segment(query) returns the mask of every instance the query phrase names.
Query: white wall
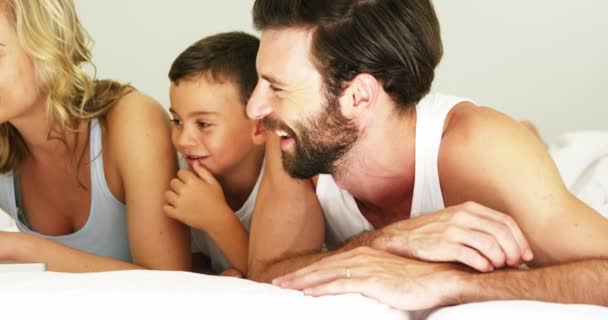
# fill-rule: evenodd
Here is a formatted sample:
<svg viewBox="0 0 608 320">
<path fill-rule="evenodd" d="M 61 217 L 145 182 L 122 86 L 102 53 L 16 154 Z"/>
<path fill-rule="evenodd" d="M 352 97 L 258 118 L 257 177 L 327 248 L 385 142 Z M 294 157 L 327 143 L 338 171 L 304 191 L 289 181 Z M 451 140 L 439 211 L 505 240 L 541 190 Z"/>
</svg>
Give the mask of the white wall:
<svg viewBox="0 0 608 320">
<path fill-rule="evenodd" d="M 549 139 L 567 130 L 584 129 L 608 129 L 608 103 L 604 97 L 608 92 L 608 20 L 608 0 L 434 0 L 442 26 L 445 54 L 438 71 L 434 89 L 446 93 L 468 97 L 481 104 L 494 107 L 516 118 L 527 118 L 537 123 L 544 136 Z M 178 53 L 199 38 L 218 32 L 236 30 L 253 32 L 250 13 L 253 0 L 204 1 L 200 0 L 75 0 L 82 22 L 96 40 L 94 53 L 99 75 L 133 83 L 137 87 L 168 106 L 168 68 Z"/>
<path fill-rule="evenodd" d="M 169 81 L 167 75 L 171 64 L 178 54 L 200 38 L 220 32 L 238 30 L 254 33 L 251 16 L 252 0 L 105 0 L 75 0 L 81 22 L 96 42 L 93 52 L 98 77 L 109 78 L 131 83 L 140 90 L 154 97 L 168 108 L 168 95 Z"/>
<path fill-rule="evenodd" d="M 527 118 L 535 121 L 546 138 L 552 138 L 565 130 L 596 129 L 608 129 L 608 21 L 605 17 L 608 13 L 608 0 L 436 0 L 435 4 L 442 26 L 445 54 L 444 59 L 438 70 L 438 77 L 434 87 L 440 91 L 469 97 L 481 104 L 492 106 L 517 118 Z"/>
</svg>

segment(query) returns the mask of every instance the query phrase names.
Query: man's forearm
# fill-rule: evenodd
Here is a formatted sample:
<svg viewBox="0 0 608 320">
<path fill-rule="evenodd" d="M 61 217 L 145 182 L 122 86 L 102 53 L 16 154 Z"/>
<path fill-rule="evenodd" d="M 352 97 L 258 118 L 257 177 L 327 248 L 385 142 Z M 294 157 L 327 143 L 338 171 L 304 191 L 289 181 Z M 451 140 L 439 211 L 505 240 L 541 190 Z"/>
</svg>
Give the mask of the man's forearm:
<svg viewBox="0 0 608 320">
<path fill-rule="evenodd" d="M 254 281 L 270 283 L 273 279 L 298 270 L 329 256 L 363 246 L 371 246 L 373 241 L 382 234 L 380 229 L 377 231 L 367 232 L 357 236 L 337 250 L 324 252 L 313 252 L 301 253 L 287 256 L 271 261 L 264 263 L 257 263 L 258 267 L 252 267 L 248 277 Z"/>
<path fill-rule="evenodd" d="M 496 300 L 534 300 L 559 303 L 590 304 L 608 306 L 608 260 L 589 260 L 529 270 L 508 270 L 482 274 L 472 274 L 465 276 L 461 291 L 457 295 L 455 303 L 463 303 Z"/>
</svg>

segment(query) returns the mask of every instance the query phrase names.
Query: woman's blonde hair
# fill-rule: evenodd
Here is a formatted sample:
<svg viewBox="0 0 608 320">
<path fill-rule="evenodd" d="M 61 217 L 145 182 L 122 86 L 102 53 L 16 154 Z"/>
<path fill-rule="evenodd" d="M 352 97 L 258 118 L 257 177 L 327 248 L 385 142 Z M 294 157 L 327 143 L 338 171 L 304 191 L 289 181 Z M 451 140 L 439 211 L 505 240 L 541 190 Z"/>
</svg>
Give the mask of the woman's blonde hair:
<svg viewBox="0 0 608 320">
<path fill-rule="evenodd" d="M 48 94 L 47 103 L 47 113 L 51 131 L 48 135 L 61 139 L 63 131 L 76 132 L 81 122 L 96 118 L 105 119 L 105 115 L 115 102 L 133 88 L 108 80 L 96 80 L 94 76 L 89 76 L 83 68 L 87 64 L 95 70 L 92 64 L 90 47 L 92 40 L 79 21 L 72 0 L 0 0 L 0 15 L 3 11 L 15 28 L 19 43 L 33 61 L 36 73 L 37 84 L 40 91 Z M 29 151 L 19 132 L 9 122 L 0 124 L 0 173 L 18 170 Z"/>
</svg>

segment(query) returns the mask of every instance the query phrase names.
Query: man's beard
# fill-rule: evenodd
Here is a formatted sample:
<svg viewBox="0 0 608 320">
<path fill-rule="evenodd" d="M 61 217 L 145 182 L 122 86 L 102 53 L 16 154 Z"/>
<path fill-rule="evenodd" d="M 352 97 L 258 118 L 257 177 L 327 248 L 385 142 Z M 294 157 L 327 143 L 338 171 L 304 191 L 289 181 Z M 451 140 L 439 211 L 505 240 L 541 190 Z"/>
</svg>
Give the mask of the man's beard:
<svg viewBox="0 0 608 320">
<path fill-rule="evenodd" d="M 264 126 L 269 130 L 279 129 L 286 131 L 293 140 L 295 150 L 293 154 L 282 150 L 282 160 L 284 168 L 292 177 L 300 179 L 308 179 L 319 174 L 332 174 L 336 171 L 338 162 L 353 146 L 358 139 L 358 130 L 355 124 L 342 115 L 337 97 L 333 97 L 324 105 L 321 112 L 309 119 L 296 123 L 295 127 L 299 133 L 297 137 L 295 132 L 285 124 L 269 118 L 263 120 Z"/>
</svg>

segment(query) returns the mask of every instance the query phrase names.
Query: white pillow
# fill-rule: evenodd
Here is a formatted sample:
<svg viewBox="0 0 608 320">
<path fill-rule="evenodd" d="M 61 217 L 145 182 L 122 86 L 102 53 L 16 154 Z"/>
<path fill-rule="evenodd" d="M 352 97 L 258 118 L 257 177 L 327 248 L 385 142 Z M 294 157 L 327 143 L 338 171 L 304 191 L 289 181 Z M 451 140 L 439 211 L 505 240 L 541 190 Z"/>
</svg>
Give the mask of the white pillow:
<svg viewBox="0 0 608 320">
<path fill-rule="evenodd" d="M 0 210 L 0 231 L 18 232 L 19 231 L 14 220 L 6 213 L 1 209 Z"/>
</svg>

